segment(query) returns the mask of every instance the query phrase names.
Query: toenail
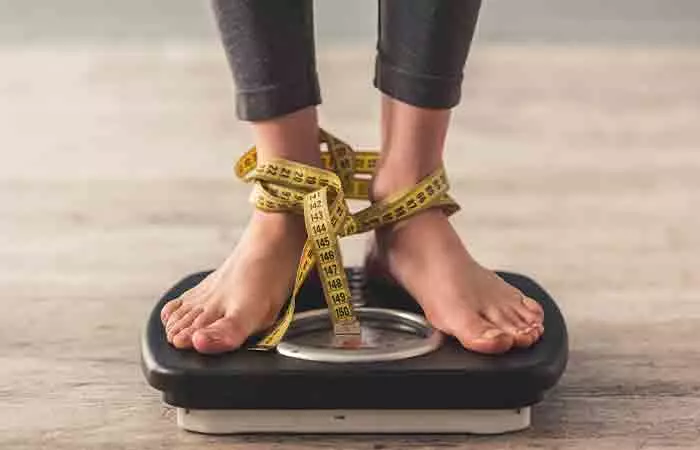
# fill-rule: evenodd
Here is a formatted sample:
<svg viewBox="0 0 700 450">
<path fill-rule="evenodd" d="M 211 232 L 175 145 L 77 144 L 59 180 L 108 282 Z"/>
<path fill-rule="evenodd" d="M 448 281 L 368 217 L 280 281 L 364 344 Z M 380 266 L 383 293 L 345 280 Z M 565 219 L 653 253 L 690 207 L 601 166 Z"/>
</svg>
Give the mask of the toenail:
<svg viewBox="0 0 700 450">
<path fill-rule="evenodd" d="M 527 308 L 531 310 L 531 311 L 535 309 L 539 310 L 541 313 L 541 305 L 535 300 L 531 298 L 524 295 L 522 295 L 521 300 L 521 301 L 525 306 Z"/>
<path fill-rule="evenodd" d="M 501 336 L 505 334 L 502 330 L 496 329 L 490 329 L 486 331 L 477 339 L 482 340 L 489 340 L 494 339 Z"/>
<path fill-rule="evenodd" d="M 211 331 L 205 331 L 207 332 L 202 332 L 198 333 L 201 339 L 204 339 L 211 342 L 219 341 L 221 340 L 221 336 L 217 332 Z"/>
</svg>

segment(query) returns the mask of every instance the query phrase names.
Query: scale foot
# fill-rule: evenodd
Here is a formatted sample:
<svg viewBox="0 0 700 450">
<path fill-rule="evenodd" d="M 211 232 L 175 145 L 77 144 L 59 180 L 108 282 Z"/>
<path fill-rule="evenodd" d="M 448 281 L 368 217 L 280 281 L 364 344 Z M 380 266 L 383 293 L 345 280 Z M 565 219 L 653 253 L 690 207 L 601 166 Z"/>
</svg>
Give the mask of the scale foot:
<svg viewBox="0 0 700 450">
<path fill-rule="evenodd" d="M 411 409 L 399 410 L 377 409 L 373 410 L 351 409 L 321 410 L 317 409 L 291 410 L 247 410 L 243 409 L 211 410 L 177 408 L 177 421 L 180 428 L 190 431 L 208 434 L 287 433 L 337 434 L 358 433 L 378 434 L 382 433 L 421 434 L 451 433 L 466 434 L 498 434 L 522 430 L 530 427 L 530 406 L 516 409 L 477 410 L 473 409 L 441 409 L 431 410 Z"/>
</svg>

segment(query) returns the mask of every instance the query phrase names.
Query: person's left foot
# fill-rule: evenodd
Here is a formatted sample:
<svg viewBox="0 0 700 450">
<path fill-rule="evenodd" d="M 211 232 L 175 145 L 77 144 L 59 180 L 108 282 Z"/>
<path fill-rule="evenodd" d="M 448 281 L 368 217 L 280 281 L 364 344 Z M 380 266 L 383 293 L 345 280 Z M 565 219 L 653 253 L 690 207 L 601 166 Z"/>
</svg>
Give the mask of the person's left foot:
<svg viewBox="0 0 700 450">
<path fill-rule="evenodd" d="M 427 320 L 436 328 L 457 338 L 465 348 L 476 352 L 494 354 L 506 352 L 513 347 L 529 347 L 541 337 L 543 330 L 543 310 L 537 302 L 524 296 L 521 292 L 504 281 L 494 272 L 485 268 L 473 259 L 442 211 L 437 209 L 430 209 L 393 225 L 376 231 L 374 245 L 366 261 L 367 276 L 388 276 L 397 282 L 413 296 L 425 312 Z"/>
</svg>

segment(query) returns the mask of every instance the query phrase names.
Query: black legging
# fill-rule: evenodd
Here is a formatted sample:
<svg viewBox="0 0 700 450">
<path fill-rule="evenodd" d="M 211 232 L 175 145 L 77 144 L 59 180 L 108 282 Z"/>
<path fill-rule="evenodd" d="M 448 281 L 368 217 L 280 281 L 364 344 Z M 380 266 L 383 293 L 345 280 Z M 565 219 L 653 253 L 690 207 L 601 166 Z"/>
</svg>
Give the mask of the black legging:
<svg viewBox="0 0 700 450">
<path fill-rule="evenodd" d="M 256 121 L 270 119 L 321 103 L 321 99 L 315 59 L 312 0 L 212 0 L 222 38 L 236 84 L 237 115 L 241 120 Z M 454 107 L 460 100 L 463 71 L 477 21 L 481 0 L 379 0 L 379 33 L 374 84 L 380 91 L 394 98 L 417 107 L 443 109 Z"/>
</svg>

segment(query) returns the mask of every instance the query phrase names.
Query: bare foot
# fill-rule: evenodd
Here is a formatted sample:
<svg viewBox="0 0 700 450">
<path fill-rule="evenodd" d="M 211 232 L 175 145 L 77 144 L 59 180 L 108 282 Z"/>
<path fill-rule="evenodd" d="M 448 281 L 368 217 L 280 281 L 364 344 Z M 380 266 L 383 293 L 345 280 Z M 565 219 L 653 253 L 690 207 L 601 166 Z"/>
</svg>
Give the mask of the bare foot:
<svg viewBox="0 0 700 450">
<path fill-rule="evenodd" d="M 204 279 L 201 283 L 178 298 L 167 303 L 162 310 L 161 319 L 166 328 L 168 342 L 181 349 L 194 347 L 200 353 L 219 353 L 237 349 L 251 335 L 272 325 L 290 293 L 306 235 L 303 218 L 286 213 L 267 213 L 256 210 L 244 234 L 234 250 L 221 267 Z"/>
<path fill-rule="evenodd" d="M 368 257 L 367 267 L 370 274 L 376 270 L 386 272 L 412 295 L 422 307 L 429 322 L 438 329 L 457 338 L 465 348 L 481 353 L 504 353 L 514 346 L 527 347 L 536 342 L 542 335 L 543 311 L 538 303 L 526 297 L 491 271 L 478 264 L 469 253 L 445 215 L 439 209 L 432 209 L 376 232 L 375 244 Z"/>
</svg>

